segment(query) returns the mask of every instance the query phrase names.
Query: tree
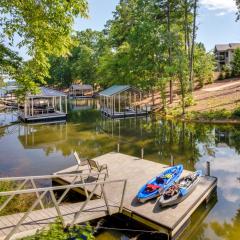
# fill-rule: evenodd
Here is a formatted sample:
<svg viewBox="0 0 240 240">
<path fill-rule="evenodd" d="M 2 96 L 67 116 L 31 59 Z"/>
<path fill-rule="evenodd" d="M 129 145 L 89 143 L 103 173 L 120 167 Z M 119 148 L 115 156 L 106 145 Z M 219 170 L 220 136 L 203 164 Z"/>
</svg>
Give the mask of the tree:
<svg viewBox="0 0 240 240">
<path fill-rule="evenodd" d="M 3 43 L 0 43 L 0 69 L 2 73 L 7 73 L 11 74 L 15 73 L 18 68 L 19 70 L 19 68 L 21 64 L 22 59 L 19 57 L 17 53 L 11 50 L 5 46 L 4 45 Z"/>
<path fill-rule="evenodd" d="M 191 94 L 193 90 L 194 85 L 193 87 L 194 82 L 193 84 L 194 74 L 194 54 L 195 46 L 196 30 L 196 22 L 197 10 L 197 6 L 198 0 L 194 0 L 193 9 L 193 24 L 192 37 L 192 41 L 190 55 L 190 70 L 189 68 L 190 74 L 189 78 L 190 84 L 190 90 Z"/>
<path fill-rule="evenodd" d="M 232 70 L 232 74 L 237 77 L 239 77 L 240 75 L 240 48 L 239 48 L 234 51 L 234 55 L 233 60 L 231 64 Z"/>
<path fill-rule="evenodd" d="M 237 20 L 240 20 L 240 0 L 235 0 L 237 8 L 238 8 L 237 16 Z"/>
<path fill-rule="evenodd" d="M 92 85 L 97 81 L 96 76 L 97 67 L 99 60 L 99 56 L 105 51 L 106 45 L 106 40 L 103 32 L 98 31 L 94 31 L 90 29 L 85 30 L 87 31 L 78 32 L 76 40 L 78 41 L 78 45 L 71 51 L 71 55 L 69 58 L 69 63 L 71 66 L 71 71 L 73 76 L 73 80 L 81 80 L 83 83 L 92 84 Z"/>
<path fill-rule="evenodd" d="M 24 47 L 27 49 L 27 53 L 31 58 L 28 62 L 23 62 L 21 68 L 12 75 L 22 87 L 22 91 L 35 90 L 38 85 L 45 83 L 44 79 L 48 75 L 48 71 L 50 66 L 48 57 L 51 55 L 56 56 L 64 56 L 69 54 L 69 49 L 73 46 L 74 42 L 71 37 L 74 18 L 78 16 L 87 17 L 87 4 L 86 0 L 64 0 L 60 1 L 56 0 L 26 0 L 22 1 L 16 0 L 11 1 L 5 0 L 0 1 L 0 19 L 2 26 L 4 37 L 8 39 L 10 45 L 13 45 L 15 35 L 19 35 L 20 41 L 16 44 L 19 48 Z"/>
<path fill-rule="evenodd" d="M 207 83 L 211 83 L 213 80 L 213 74 L 216 64 L 216 62 L 213 54 L 206 52 L 205 48 L 203 44 L 199 43 L 200 44 L 196 44 L 194 56 L 195 61 L 194 68 L 194 73 L 195 81 L 200 85 L 198 86 L 202 87 Z"/>
<path fill-rule="evenodd" d="M 186 99 L 189 88 L 189 67 L 188 56 L 185 52 L 185 55 L 183 52 L 179 52 L 178 56 L 177 54 L 176 57 L 175 65 L 176 67 L 176 75 L 179 82 L 179 86 L 181 95 L 181 101 L 182 113 L 184 116 L 185 112 L 186 104 Z"/>
<path fill-rule="evenodd" d="M 50 68 L 49 71 L 49 78 L 48 76 L 45 80 L 49 86 L 50 85 L 56 87 L 68 87 L 72 82 L 72 78 L 71 67 L 69 63 L 69 61 L 67 57 L 54 57 L 53 56 L 49 57 Z"/>
<path fill-rule="evenodd" d="M 71 50 L 69 56 L 65 57 L 55 57 L 51 56 L 49 59 L 51 67 L 50 68 L 50 77 L 46 78 L 47 83 L 52 85 L 64 87 L 68 87 L 74 82 L 80 82 L 87 84 L 93 84 L 97 82 L 97 67 L 99 63 L 100 57 L 107 48 L 106 40 L 103 32 L 95 31 L 88 29 L 87 30 L 75 33 L 77 35 L 73 37 L 76 44 Z"/>
</svg>

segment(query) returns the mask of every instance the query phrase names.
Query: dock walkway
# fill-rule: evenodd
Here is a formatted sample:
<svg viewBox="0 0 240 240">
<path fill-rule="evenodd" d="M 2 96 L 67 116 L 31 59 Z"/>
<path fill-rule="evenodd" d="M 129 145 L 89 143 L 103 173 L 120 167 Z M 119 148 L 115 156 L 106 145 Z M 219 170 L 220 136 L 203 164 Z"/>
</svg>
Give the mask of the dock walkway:
<svg viewBox="0 0 240 240">
<path fill-rule="evenodd" d="M 109 180 L 112 180 L 122 178 L 127 179 L 127 185 L 124 198 L 123 207 L 123 214 L 167 235 L 172 239 L 179 235 L 191 216 L 195 211 L 203 202 L 208 200 L 212 192 L 216 189 L 217 183 L 217 178 L 206 176 L 202 177 L 195 191 L 185 200 L 176 206 L 162 209 L 159 206 L 156 199 L 143 204 L 139 203 L 136 198 L 136 195 L 141 186 L 147 182 L 148 180 L 157 175 L 169 166 L 158 163 L 119 153 L 114 152 L 103 155 L 94 159 L 96 161 L 100 164 L 107 164 L 109 173 Z M 105 190 L 109 200 L 115 202 L 118 198 L 118 192 L 120 192 L 120 185 L 118 184 L 106 186 Z M 74 166 L 57 173 L 75 171 L 78 166 Z M 61 183 L 70 181 L 72 179 L 66 178 L 59 178 Z M 187 175 L 189 171 L 184 170 L 182 175 Z M 91 188 L 87 189 L 91 192 Z"/>
<path fill-rule="evenodd" d="M 41 186 L 37 187 L 36 183 L 40 180 L 53 179 L 58 178 L 58 175 L 49 175 L 35 176 L 0 178 L 1 181 L 7 181 L 22 182 L 17 185 L 19 189 L 3 192 L 5 191 L 0 192 L 0 196 L 3 201 L 0 206 L 0 213 L 7 206 L 10 201 L 14 201 L 14 196 L 22 194 L 36 194 L 36 200 L 31 204 L 26 212 L 19 212 L 12 214 L 0 216 L 0 238 L 5 240 L 23 238 L 21 237 L 32 235 L 38 230 L 48 226 L 50 223 L 54 222 L 57 218 L 61 219 L 64 226 L 68 225 L 72 226 L 76 224 L 98 219 L 106 216 L 122 212 L 124 191 L 127 183 L 125 179 L 120 179 L 113 181 L 106 180 L 106 174 L 100 173 L 83 174 L 78 172 L 74 173 L 61 175 L 62 177 L 70 176 L 74 179 L 67 184 L 59 186 Z M 73 203 L 69 202 L 64 202 L 64 199 L 67 194 L 71 194 L 70 190 L 81 188 L 85 189 L 90 186 L 92 187 L 92 192 L 88 195 L 86 189 L 85 193 L 87 194 L 85 201 L 81 198 L 76 199 L 78 202 Z M 115 202 L 110 201 L 106 196 L 105 187 L 110 184 L 118 184 L 122 185 L 122 189 L 120 193 L 118 193 L 119 199 Z M 97 189 L 100 194 L 100 197 L 93 197 Z M 42 200 L 47 197 L 46 201 L 47 205 Z M 34 210 L 38 206 L 43 209 Z M 60 191 L 57 196 L 55 195 L 56 191 Z"/>
<path fill-rule="evenodd" d="M 38 210 L 32 211 L 11 239 L 17 239 L 26 236 L 33 235 L 36 231 L 48 226 L 48 224 L 53 223 L 58 215 L 56 210 L 53 206 L 53 208 L 49 208 Z M 103 199 L 97 199 L 95 200 L 91 200 L 87 206 L 79 217 L 75 223 L 78 224 L 82 223 L 107 216 L 108 214 L 107 208 Z M 0 239 L 5 239 L 6 237 L 16 225 L 20 220 L 23 217 L 24 213 L 19 213 L 0 217 Z M 70 224 L 74 218 L 74 215 L 77 213 L 84 203 L 85 202 L 77 202 L 79 203 L 64 204 L 59 207 L 64 220 L 65 224 Z M 111 213 L 113 214 L 119 212 L 119 207 L 115 207 L 114 205 L 110 205 Z"/>
</svg>

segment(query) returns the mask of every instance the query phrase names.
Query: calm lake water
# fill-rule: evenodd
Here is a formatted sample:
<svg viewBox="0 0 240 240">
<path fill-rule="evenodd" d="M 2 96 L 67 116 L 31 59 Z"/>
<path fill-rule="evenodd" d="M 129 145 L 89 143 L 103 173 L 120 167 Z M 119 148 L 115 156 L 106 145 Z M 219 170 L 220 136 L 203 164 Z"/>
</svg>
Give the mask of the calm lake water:
<svg viewBox="0 0 240 240">
<path fill-rule="evenodd" d="M 112 121 L 101 117 L 96 107 L 96 103 L 89 100 L 82 101 L 78 100 L 70 103 L 71 110 L 69 114 L 67 123 L 30 125 L 22 124 L 15 124 L 8 127 L 0 127 L 0 176 L 15 176 L 28 175 L 49 174 L 75 164 L 73 153 L 76 149 L 81 156 L 91 158 L 117 149 L 117 143 L 120 142 L 120 152 L 140 157 L 141 148 L 144 147 L 144 158 L 159 163 L 169 164 L 172 155 L 176 163 L 182 163 L 187 170 L 201 169 L 205 172 L 206 161 L 211 161 L 211 175 L 218 177 L 217 199 L 210 202 L 208 206 L 200 208 L 194 216 L 186 234 L 182 239 L 200 240 L 240 240 L 240 125 L 223 125 L 191 124 L 180 122 L 173 122 L 150 118 L 119 120 Z M 128 234 L 116 231 L 104 231 L 96 239 L 127 239 Z M 10 113 L 0 113 L 0 126 L 16 120 Z"/>
</svg>

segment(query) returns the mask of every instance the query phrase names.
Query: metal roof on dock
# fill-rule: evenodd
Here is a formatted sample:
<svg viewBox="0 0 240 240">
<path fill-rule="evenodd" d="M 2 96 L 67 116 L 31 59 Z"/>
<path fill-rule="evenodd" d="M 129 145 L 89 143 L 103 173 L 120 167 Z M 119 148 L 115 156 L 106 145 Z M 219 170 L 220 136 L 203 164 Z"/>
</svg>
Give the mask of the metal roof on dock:
<svg viewBox="0 0 240 240">
<path fill-rule="evenodd" d="M 92 90 L 93 89 L 92 85 L 88 84 L 73 84 L 69 87 L 75 90 Z"/>
<path fill-rule="evenodd" d="M 39 87 L 39 90 L 37 94 L 29 94 L 28 97 L 36 97 L 34 98 L 39 97 L 56 97 L 67 96 L 66 94 L 60 91 L 55 90 L 50 88 L 44 87 Z"/>
<path fill-rule="evenodd" d="M 99 93 L 100 96 L 104 96 L 108 97 L 113 96 L 120 93 L 128 90 L 133 88 L 133 89 L 137 90 L 135 88 L 129 85 L 114 85 L 104 90 Z"/>
</svg>

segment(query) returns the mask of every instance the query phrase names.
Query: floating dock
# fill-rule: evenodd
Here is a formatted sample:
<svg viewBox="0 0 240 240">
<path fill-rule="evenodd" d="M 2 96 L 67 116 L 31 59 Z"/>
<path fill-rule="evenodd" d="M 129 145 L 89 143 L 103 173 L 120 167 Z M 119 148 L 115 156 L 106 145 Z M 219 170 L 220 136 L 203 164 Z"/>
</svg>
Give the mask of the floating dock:
<svg viewBox="0 0 240 240">
<path fill-rule="evenodd" d="M 108 109 L 104 108 L 106 109 L 101 109 L 101 114 L 109 118 L 115 119 L 119 119 L 132 118 L 139 117 L 150 116 L 148 115 L 152 112 L 149 110 L 132 110 L 121 112 L 114 112 L 110 110 L 112 109 Z"/>
<path fill-rule="evenodd" d="M 32 116 L 30 115 L 25 115 L 21 113 L 19 113 L 19 117 L 23 122 L 32 123 L 39 122 L 56 121 L 62 121 L 67 119 L 67 114 L 62 112 L 54 112 L 54 113 L 36 114 Z"/>
<path fill-rule="evenodd" d="M 127 185 L 124 198 L 122 214 L 143 224 L 168 236 L 168 239 L 175 239 L 182 233 L 189 222 L 190 217 L 203 202 L 208 202 L 213 192 L 216 192 L 217 182 L 217 178 L 208 176 L 203 176 L 195 190 L 188 198 L 176 206 L 163 209 L 160 208 L 156 199 L 143 204 L 139 203 L 136 197 L 138 191 L 147 181 L 166 169 L 169 166 L 154 162 L 123 154 L 113 152 L 115 153 L 109 153 L 93 159 L 100 164 L 98 165 L 107 164 L 109 173 L 109 180 L 123 179 L 127 179 Z M 117 184 L 109 186 L 111 185 L 105 187 L 106 194 L 110 202 L 115 202 L 119 199 L 119 195 L 122 190 L 122 185 Z M 65 172 L 73 172 L 79 170 L 78 166 L 74 166 L 55 173 L 58 174 Z M 73 178 L 61 177 L 56 180 L 62 184 L 71 182 Z M 189 174 L 189 171 L 184 170 L 183 175 Z M 87 187 L 88 192 L 91 192 L 92 188 L 91 187 Z M 83 188 L 77 190 L 84 194 Z"/>
</svg>

